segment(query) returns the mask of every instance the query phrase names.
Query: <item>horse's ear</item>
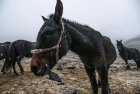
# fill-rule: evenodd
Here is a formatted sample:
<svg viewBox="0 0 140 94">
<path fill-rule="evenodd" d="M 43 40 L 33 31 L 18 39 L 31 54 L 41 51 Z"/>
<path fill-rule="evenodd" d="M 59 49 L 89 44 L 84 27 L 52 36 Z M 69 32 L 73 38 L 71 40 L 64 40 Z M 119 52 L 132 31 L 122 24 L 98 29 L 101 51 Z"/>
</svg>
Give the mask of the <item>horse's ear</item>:
<svg viewBox="0 0 140 94">
<path fill-rule="evenodd" d="M 61 22 L 61 18 L 63 13 L 63 5 L 61 1 L 59 0 L 57 0 L 56 7 L 55 8 L 54 21 L 57 21 L 55 22 L 60 23 Z"/>
<path fill-rule="evenodd" d="M 119 41 L 122 42 L 122 39 Z"/>
<path fill-rule="evenodd" d="M 118 40 L 115 41 L 118 42 Z"/>
<path fill-rule="evenodd" d="M 43 16 L 41 16 L 44 22 L 48 19 Z"/>
</svg>

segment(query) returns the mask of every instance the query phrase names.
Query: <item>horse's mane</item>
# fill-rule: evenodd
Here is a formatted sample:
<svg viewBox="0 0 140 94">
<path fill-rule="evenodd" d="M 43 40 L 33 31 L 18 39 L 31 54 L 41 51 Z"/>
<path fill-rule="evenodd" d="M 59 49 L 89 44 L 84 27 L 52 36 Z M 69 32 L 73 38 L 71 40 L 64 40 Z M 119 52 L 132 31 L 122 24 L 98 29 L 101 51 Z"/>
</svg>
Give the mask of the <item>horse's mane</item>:
<svg viewBox="0 0 140 94">
<path fill-rule="evenodd" d="M 68 19 L 62 18 L 62 21 L 65 23 L 72 25 L 77 25 L 75 26 L 83 27 L 94 30 L 94 29 L 89 26 L 84 24 L 84 25 L 79 23 L 75 21 L 72 21 Z M 54 18 L 54 14 L 50 14 L 49 17 L 49 19 L 53 19 Z"/>
</svg>

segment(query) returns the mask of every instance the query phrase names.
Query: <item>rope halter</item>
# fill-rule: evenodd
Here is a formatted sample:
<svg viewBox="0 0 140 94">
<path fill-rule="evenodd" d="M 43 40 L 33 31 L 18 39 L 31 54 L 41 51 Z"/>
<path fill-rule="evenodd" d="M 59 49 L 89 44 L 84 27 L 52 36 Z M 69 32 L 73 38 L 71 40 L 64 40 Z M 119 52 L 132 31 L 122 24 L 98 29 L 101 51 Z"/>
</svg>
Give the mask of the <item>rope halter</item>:
<svg viewBox="0 0 140 94">
<path fill-rule="evenodd" d="M 64 34 L 64 24 L 65 23 L 61 22 L 62 26 L 61 34 L 57 43 L 55 46 L 48 48 L 41 49 L 37 49 L 31 50 L 32 55 L 33 54 L 37 54 L 50 51 L 55 50 L 56 50 L 56 62 L 58 62 L 59 58 L 59 53 L 60 47 L 60 43 L 62 39 L 62 37 Z"/>
</svg>

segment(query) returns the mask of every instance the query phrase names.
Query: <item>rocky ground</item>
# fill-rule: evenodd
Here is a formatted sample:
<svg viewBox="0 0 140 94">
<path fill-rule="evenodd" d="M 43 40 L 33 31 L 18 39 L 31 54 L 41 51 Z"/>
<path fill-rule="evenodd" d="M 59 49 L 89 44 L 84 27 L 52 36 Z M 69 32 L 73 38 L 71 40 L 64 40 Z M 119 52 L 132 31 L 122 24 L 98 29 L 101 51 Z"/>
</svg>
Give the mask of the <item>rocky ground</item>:
<svg viewBox="0 0 140 94">
<path fill-rule="evenodd" d="M 64 81 L 64 85 L 57 85 L 59 84 L 51 80 L 49 80 L 44 77 L 37 77 L 33 75 L 30 71 L 30 59 L 24 59 L 22 64 L 24 67 L 25 72 L 23 75 L 17 76 L 12 75 L 14 74 L 9 73 L 6 75 L 1 75 L 0 78 L 0 94 L 91 94 L 91 90 L 90 83 L 84 69 L 82 64 L 78 57 L 74 54 L 70 52 L 70 53 L 67 54 L 67 56 L 60 60 L 59 63 L 61 63 L 63 65 L 63 69 L 62 70 L 58 70 L 55 68 L 54 67 L 53 72 L 57 73 Z M 136 66 L 133 61 L 129 61 L 131 62 L 131 70 L 125 70 L 126 65 L 124 63 L 120 58 L 116 58 L 118 59 L 112 64 L 110 69 L 109 72 L 109 82 L 111 90 L 111 94 L 140 94 L 140 71 L 136 70 Z M 3 61 L 1 61 L 0 65 L 0 69 L 2 67 Z M 17 69 L 19 73 L 18 65 L 17 68 Z"/>
</svg>

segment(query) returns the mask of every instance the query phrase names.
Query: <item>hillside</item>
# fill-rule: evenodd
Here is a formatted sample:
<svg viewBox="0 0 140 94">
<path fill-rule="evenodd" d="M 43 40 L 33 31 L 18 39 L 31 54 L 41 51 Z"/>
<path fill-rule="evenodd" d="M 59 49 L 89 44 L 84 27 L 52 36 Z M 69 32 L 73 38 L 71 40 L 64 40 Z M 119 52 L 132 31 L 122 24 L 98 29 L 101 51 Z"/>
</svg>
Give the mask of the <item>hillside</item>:
<svg viewBox="0 0 140 94">
<path fill-rule="evenodd" d="M 140 50 L 140 35 L 138 36 L 137 36 L 124 42 L 124 43 L 127 47 L 136 48 Z"/>
</svg>

